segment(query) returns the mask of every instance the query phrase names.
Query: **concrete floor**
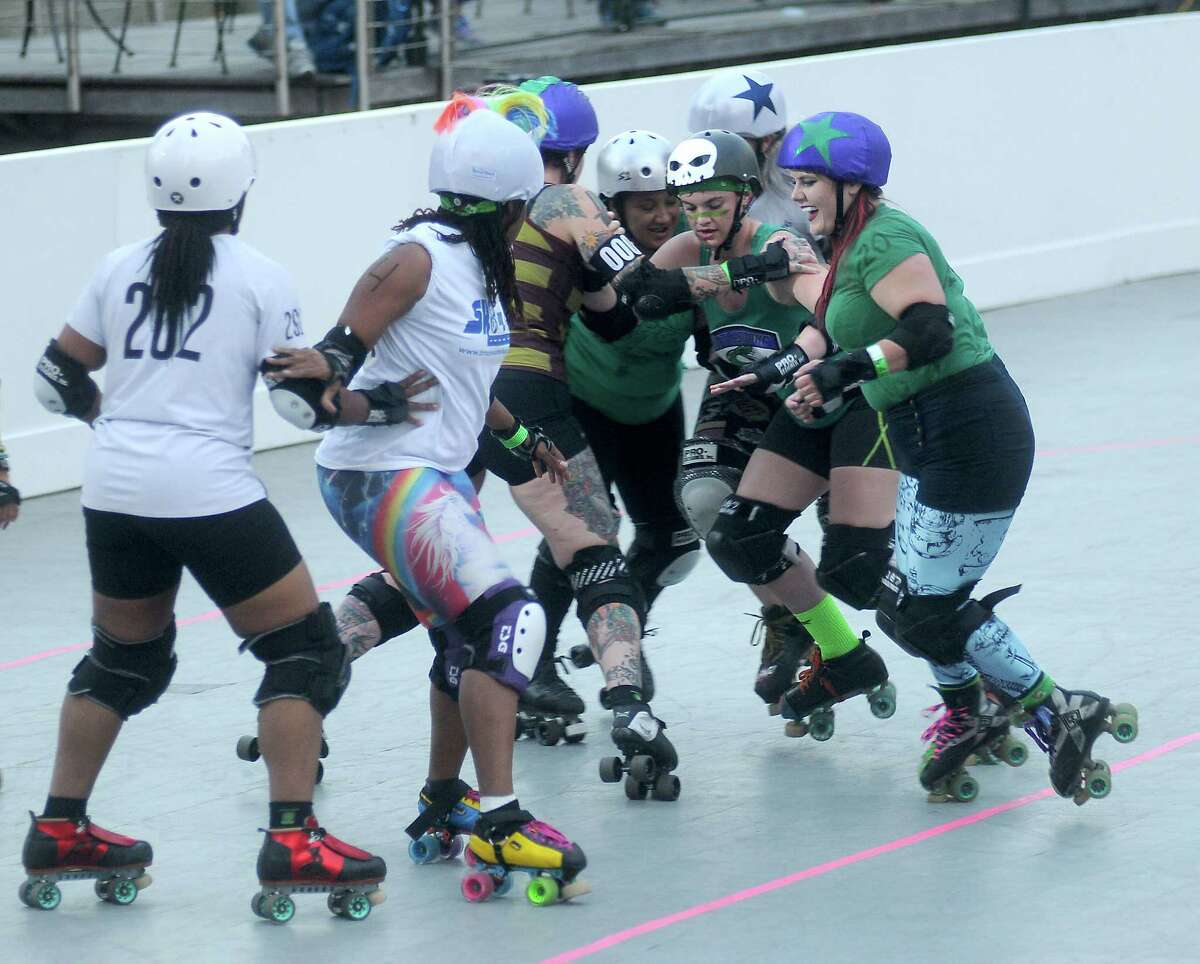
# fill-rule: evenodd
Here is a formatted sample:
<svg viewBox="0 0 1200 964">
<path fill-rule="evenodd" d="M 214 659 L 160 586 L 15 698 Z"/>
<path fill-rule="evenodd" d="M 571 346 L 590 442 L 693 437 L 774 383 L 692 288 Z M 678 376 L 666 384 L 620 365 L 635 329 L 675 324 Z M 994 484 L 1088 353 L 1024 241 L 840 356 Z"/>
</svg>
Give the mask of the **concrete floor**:
<svg viewBox="0 0 1200 964">
<path fill-rule="evenodd" d="M 29 911 L 15 900 L 28 808 L 40 808 L 49 778 L 59 696 L 88 633 L 88 583 L 76 493 L 30 500 L 18 524 L 0 535 L 0 763 L 5 775 L 0 804 L 0 927 L 7 961 L 102 961 L 517 960 L 646 957 L 667 961 L 816 960 L 1195 960 L 1194 899 L 1199 748 L 1192 689 L 1200 666 L 1191 614 L 1200 516 L 1187 493 L 1200 468 L 1197 408 L 1183 351 L 1200 321 L 1200 274 L 1157 280 L 989 314 L 994 341 L 1031 402 L 1040 451 L 1027 501 L 984 588 L 1026 584 L 1002 612 L 1057 679 L 1139 705 L 1142 734 L 1131 747 L 1102 740 L 1097 753 L 1121 768 L 1111 798 L 1081 807 L 1048 795 L 1044 758 L 1036 754 L 1023 769 L 979 768 L 982 791 L 973 805 L 928 804 L 915 779 L 924 707 L 935 702 L 924 667 L 882 641 L 900 696 L 895 718 L 876 721 L 859 700 L 839 710 L 837 736 L 827 744 L 787 739 L 750 690 L 759 651 L 749 648 L 751 599 L 707 562 L 658 602 L 649 641 L 661 695 L 655 704 L 680 752 L 683 793 L 678 803 L 633 803 L 596 777 L 597 758 L 609 751 L 606 716 L 595 707 L 596 670 L 572 677 L 590 703 L 586 743 L 548 748 L 523 740 L 517 751 L 517 785 L 524 806 L 565 830 L 589 854 L 592 893 L 573 904 L 536 910 L 517 894 L 472 907 L 458 895 L 461 862 L 418 868 L 407 860 L 403 835 L 425 767 L 427 642 L 416 632 L 359 662 L 351 690 L 327 726 L 333 750 L 316 804 L 332 831 L 389 859 L 388 902 L 360 925 L 331 918 L 319 897 L 300 897 L 295 921 L 280 928 L 252 918 L 247 908 L 265 806 L 265 771 L 233 757 L 234 741 L 251 725 L 259 665 L 236 655 L 235 639 L 191 583 L 179 600 L 181 663 L 169 695 L 126 728 L 90 805 L 98 823 L 148 838 L 156 849 L 155 884 L 128 909 L 99 904 L 87 883 L 65 883 L 63 905 L 52 914 Z M 257 465 L 330 600 L 370 563 L 335 527 L 319 502 L 307 446 L 264 454 Z M 488 523 L 517 572 L 526 573 L 536 544 L 503 488 L 492 480 L 483 494 Z M 795 531 L 811 547 L 815 525 L 803 518 Z M 693 403 L 700 381 L 692 371 L 686 384 Z"/>
</svg>

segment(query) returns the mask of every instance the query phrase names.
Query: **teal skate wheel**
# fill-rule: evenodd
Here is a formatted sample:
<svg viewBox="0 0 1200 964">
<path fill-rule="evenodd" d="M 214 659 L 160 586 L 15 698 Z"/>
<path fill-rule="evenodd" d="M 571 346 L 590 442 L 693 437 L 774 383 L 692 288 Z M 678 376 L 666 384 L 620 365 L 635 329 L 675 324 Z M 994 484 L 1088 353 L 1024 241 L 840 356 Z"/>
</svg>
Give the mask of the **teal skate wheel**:
<svg viewBox="0 0 1200 964">
<path fill-rule="evenodd" d="M 640 801 L 645 800 L 650 790 L 649 786 L 638 781 L 631 775 L 627 775 L 624 782 L 624 788 L 625 794 L 629 800 Z"/>
<path fill-rule="evenodd" d="M 641 783 L 650 783 L 654 781 L 657 769 L 654 759 L 647 755 L 640 755 L 632 758 L 627 771 L 631 777 Z"/>
<path fill-rule="evenodd" d="M 1101 799 L 1109 795 L 1111 791 L 1111 771 L 1108 765 L 1102 761 L 1094 761 L 1092 766 L 1084 772 L 1086 790 L 1089 796 L 1096 799 Z"/>
<path fill-rule="evenodd" d="M 485 872 L 477 871 L 466 874 L 462 880 L 460 886 L 461 893 L 468 902 L 477 903 L 486 901 L 491 897 L 495 889 L 495 882 L 493 877 Z"/>
<path fill-rule="evenodd" d="M 341 909 L 340 916 L 353 921 L 361 921 L 370 915 L 372 905 L 364 893 L 352 893 L 344 896 Z"/>
<path fill-rule="evenodd" d="M 260 918 L 265 918 L 265 914 L 263 910 L 263 904 L 266 896 L 260 893 L 254 893 L 251 898 L 251 909 L 253 914 Z"/>
<path fill-rule="evenodd" d="M 289 896 L 281 894 L 275 894 L 267 897 L 264 903 L 263 910 L 265 917 L 275 923 L 284 924 L 288 922 L 295 916 L 295 903 Z"/>
<path fill-rule="evenodd" d="M 818 710 L 812 714 L 809 720 L 809 732 L 814 740 L 820 742 L 828 741 L 833 737 L 835 730 L 835 719 L 832 712 Z"/>
<path fill-rule="evenodd" d="M 894 685 L 889 682 L 880 686 L 869 698 L 869 706 L 872 713 L 876 718 L 885 719 L 892 717 L 896 710 L 896 691 Z"/>
<path fill-rule="evenodd" d="M 1012 767 L 1021 767 L 1028 759 L 1028 750 L 1025 744 L 1008 735 L 1000 746 L 1000 757 L 1008 765 Z"/>
<path fill-rule="evenodd" d="M 526 890 L 526 896 L 529 902 L 535 906 L 546 906 L 557 902 L 560 890 L 557 879 L 547 876 L 535 876 L 528 884 Z"/>
<path fill-rule="evenodd" d="M 26 906 L 37 910 L 37 905 L 33 898 L 33 893 L 36 883 L 35 881 L 26 880 L 19 885 L 18 894 L 19 900 Z"/>
<path fill-rule="evenodd" d="M 606 783 L 614 783 L 619 782 L 624 769 L 622 760 L 617 757 L 605 757 L 600 760 L 599 767 L 600 779 Z"/>
<path fill-rule="evenodd" d="M 959 772 L 949 779 L 948 788 L 954 799 L 960 802 L 970 802 L 978 796 L 979 785 L 970 775 L 964 772 Z"/>
<path fill-rule="evenodd" d="M 248 762 L 256 762 L 260 757 L 260 753 L 257 736 L 245 735 L 237 740 L 236 750 L 236 754 L 239 759 Z"/>
<path fill-rule="evenodd" d="M 1138 736 L 1138 716 L 1136 708 L 1132 704 L 1125 703 L 1114 706 L 1108 728 L 1117 742 L 1124 743 L 1132 742 Z"/>
<path fill-rule="evenodd" d="M 343 910 L 343 894 L 337 891 L 328 893 L 327 900 L 327 907 L 332 915 L 338 916 L 342 916 Z"/>
<path fill-rule="evenodd" d="M 410 858 L 415 864 L 420 865 L 431 863 L 441 856 L 440 844 L 436 837 L 431 834 L 425 834 L 410 843 L 408 850 Z"/>
<path fill-rule="evenodd" d="M 513 879 L 510 873 L 502 877 L 494 880 L 494 894 L 497 896 L 502 896 L 506 894 L 511 890 L 513 883 Z"/>
<path fill-rule="evenodd" d="M 61 902 L 61 891 L 55 883 L 48 881 L 41 881 L 33 884 L 31 888 L 29 906 L 44 911 L 51 911 L 57 908 Z"/>
</svg>

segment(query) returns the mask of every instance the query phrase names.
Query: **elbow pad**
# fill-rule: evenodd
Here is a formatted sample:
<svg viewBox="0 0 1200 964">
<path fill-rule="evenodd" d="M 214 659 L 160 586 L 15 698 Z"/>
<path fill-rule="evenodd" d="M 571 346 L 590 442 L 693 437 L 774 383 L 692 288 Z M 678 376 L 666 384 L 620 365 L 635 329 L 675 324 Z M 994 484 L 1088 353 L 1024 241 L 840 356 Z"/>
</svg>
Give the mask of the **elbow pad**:
<svg viewBox="0 0 1200 964">
<path fill-rule="evenodd" d="M 953 347 L 955 321 L 946 306 L 919 302 L 910 306 L 902 312 L 894 330 L 885 337 L 903 348 L 908 356 L 907 368 L 912 369 L 929 364 L 949 354 Z"/>
<path fill-rule="evenodd" d="M 336 325 L 313 347 L 324 356 L 330 367 L 333 374 L 332 380 L 341 380 L 346 386 L 361 367 L 369 353 L 369 349 L 348 326 Z"/>
<path fill-rule="evenodd" d="M 635 262 L 642 254 L 633 241 L 624 235 L 613 235 L 601 244 L 584 265 L 582 288 L 584 292 L 593 292 L 601 290 L 619 274 Z"/>
<path fill-rule="evenodd" d="M 278 381 L 268 381 L 269 397 L 275 411 L 285 420 L 301 429 L 319 432 L 324 432 L 335 425 L 337 416 L 326 411 L 321 403 L 322 395 L 326 387 L 325 383 L 316 378 L 305 379 L 291 378 Z M 339 401 L 335 396 L 334 403 L 340 409 Z"/>
<path fill-rule="evenodd" d="M 98 387 L 83 364 L 62 351 L 55 338 L 51 340 L 37 364 L 35 384 L 35 394 L 42 406 L 51 412 L 81 419 L 91 411 L 99 393 Z"/>
<path fill-rule="evenodd" d="M 664 318 L 691 307 L 694 302 L 686 278 L 681 269 L 659 269 L 648 260 L 644 260 L 620 283 L 620 290 L 634 306 L 638 315 L 645 318 Z"/>
<path fill-rule="evenodd" d="M 580 318 L 584 325 L 605 341 L 613 342 L 630 333 L 638 323 L 638 317 L 630 307 L 627 299 L 618 293 L 615 305 L 607 311 L 599 311 L 591 309 L 585 304 L 580 308 Z"/>
</svg>

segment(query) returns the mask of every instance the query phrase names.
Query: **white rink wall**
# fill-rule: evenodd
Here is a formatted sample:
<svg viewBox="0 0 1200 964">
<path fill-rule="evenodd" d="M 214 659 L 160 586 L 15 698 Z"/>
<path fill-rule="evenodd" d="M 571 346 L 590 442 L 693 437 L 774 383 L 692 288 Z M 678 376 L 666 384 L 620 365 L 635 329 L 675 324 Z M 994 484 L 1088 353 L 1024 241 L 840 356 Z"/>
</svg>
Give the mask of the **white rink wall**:
<svg viewBox="0 0 1200 964">
<path fill-rule="evenodd" d="M 791 123 L 819 110 L 854 110 L 879 122 L 891 139 L 895 156 L 886 196 L 928 225 L 964 278 L 968 295 L 985 309 L 1200 268 L 1200 196 L 1195 183 L 1200 131 L 1195 122 L 1200 13 L 1162 16 L 893 47 L 759 64 L 786 93 Z M 157 225 L 144 200 L 141 173 L 145 141 L 129 141 L 0 157 L 0 289 L 3 293 L 0 430 L 13 458 L 14 480 L 27 496 L 78 486 L 89 430 L 42 410 L 32 395 L 33 366 L 46 342 L 58 329 L 100 258 L 112 248 L 153 233 Z M 430 198 L 424 188 L 436 104 L 257 126 L 249 130 L 258 155 L 259 179 L 249 195 L 243 237 L 290 269 L 299 283 L 307 333 L 315 339 L 333 323 L 355 278 L 376 256 L 391 224 Z M 588 86 L 599 116 L 602 140 L 626 128 L 642 127 L 675 139 L 684 136 L 688 101 L 704 72 Z M 264 449 L 310 438 L 275 417 L 264 397 L 257 400 L 257 444 Z M 180 111 L 204 108 L 181 99 Z"/>
</svg>

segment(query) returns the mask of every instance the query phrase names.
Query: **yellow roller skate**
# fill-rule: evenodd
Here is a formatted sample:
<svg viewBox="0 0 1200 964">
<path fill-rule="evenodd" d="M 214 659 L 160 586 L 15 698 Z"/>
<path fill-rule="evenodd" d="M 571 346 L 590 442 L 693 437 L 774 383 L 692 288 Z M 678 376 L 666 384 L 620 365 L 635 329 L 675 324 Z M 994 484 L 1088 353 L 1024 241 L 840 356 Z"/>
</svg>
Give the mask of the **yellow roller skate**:
<svg viewBox="0 0 1200 964">
<path fill-rule="evenodd" d="M 525 894 L 531 905 L 545 906 L 590 892 L 590 885 L 575 878 L 586 867 L 586 858 L 581 849 L 550 825 L 534 819 L 530 813 L 513 806 L 499 809 L 480 816 L 476 823 L 466 851 L 466 860 L 472 870 L 464 876 L 461 885 L 462 895 L 470 902 L 483 902 L 495 895 L 503 895 L 512 887 L 512 873 L 519 871 L 531 875 Z"/>
</svg>

